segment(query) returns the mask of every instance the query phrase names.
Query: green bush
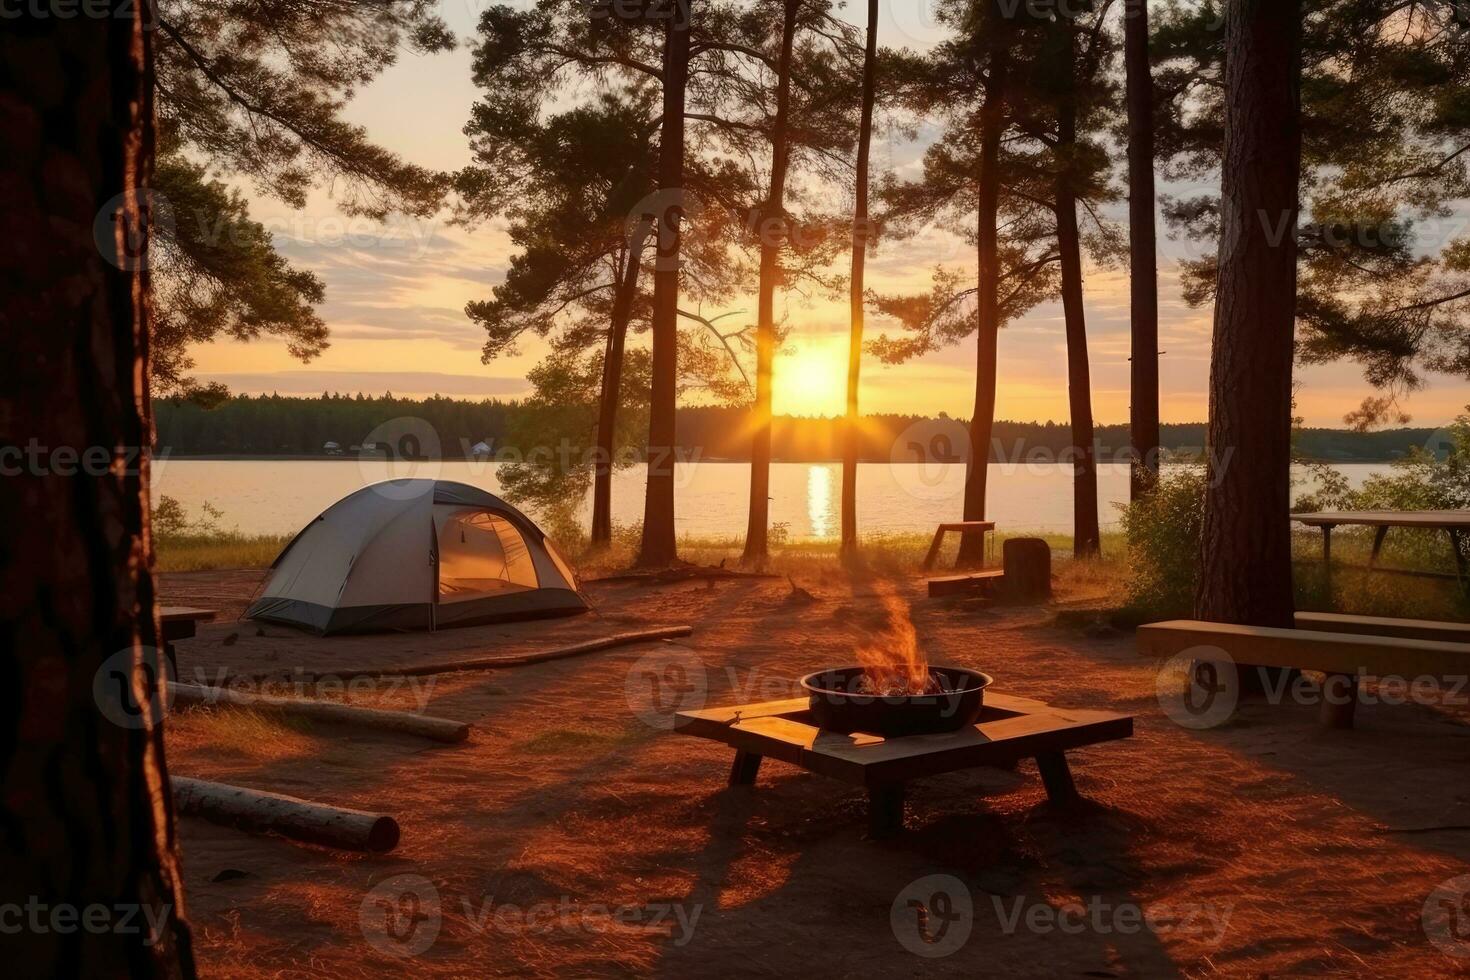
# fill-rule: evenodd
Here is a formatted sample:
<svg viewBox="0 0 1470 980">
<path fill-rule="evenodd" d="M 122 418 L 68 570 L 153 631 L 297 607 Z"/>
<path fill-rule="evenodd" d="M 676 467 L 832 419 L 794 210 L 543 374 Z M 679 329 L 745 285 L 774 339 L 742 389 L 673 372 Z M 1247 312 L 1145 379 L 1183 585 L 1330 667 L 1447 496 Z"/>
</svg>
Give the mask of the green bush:
<svg viewBox="0 0 1470 980">
<path fill-rule="evenodd" d="M 1122 524 L 1127 543 L 1129 562 L 1124 585 L 1127 609 L 1131 616 L 1139 618 L 1177 618 L 1190 616 L 1193 610 L 1205 500 L 1206 478 L 1203 468 L 1190 467 L 1163 475 L 1154 492 L 1124 508 Z"/>
</svg>

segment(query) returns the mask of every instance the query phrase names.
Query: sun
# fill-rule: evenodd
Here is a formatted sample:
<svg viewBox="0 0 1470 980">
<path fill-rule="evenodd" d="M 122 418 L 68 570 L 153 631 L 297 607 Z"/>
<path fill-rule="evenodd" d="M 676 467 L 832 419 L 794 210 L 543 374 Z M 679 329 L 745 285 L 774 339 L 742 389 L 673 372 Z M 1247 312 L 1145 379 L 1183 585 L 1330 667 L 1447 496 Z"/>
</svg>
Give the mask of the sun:
<svg viewBox="0 0 1470 980">
<path fill-rule="evenodd" d="M 778 415 L 821 416 L 838 417 L 845 412 L 847 355 L 845 339 L 831 341 L 810 341 L 796 345 L 793 353 L 777 356 L 774 366 L 773 411 Z"/>
</svg>

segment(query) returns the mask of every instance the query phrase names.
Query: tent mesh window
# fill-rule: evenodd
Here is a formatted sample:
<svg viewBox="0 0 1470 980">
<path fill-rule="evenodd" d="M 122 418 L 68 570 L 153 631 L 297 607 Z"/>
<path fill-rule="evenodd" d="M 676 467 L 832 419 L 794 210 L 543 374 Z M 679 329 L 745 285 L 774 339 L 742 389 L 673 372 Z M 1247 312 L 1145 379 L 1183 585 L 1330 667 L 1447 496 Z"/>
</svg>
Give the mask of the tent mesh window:
<svg viewBox="0 0 1470 980">
<path fill-rule="evenodd" d="M 531 554 L 521 533 L 506 519 L 476 508 L 458 508 L 436 507 L 439 557 L 439 599 L 441 603 L 471 600 L 491 595 L 531 590 L 539 587 L 539 581 Z"/>
</svg>

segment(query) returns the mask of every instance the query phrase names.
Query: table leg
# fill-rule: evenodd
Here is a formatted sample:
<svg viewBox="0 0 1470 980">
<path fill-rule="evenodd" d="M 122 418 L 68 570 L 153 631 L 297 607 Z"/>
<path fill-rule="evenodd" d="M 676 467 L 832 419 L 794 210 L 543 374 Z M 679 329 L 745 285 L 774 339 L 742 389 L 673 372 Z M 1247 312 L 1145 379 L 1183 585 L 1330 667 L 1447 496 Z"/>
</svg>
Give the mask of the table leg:
<svg viewBox="0 0 1470 980">
<path fill-rule="evenodd" d="M 1053 752 L 1036 755 L 1036 762 L 1050 801 L 1055 805 L 1066 805 L 1077 801 L 1079 797 L 1070 770 L 1069 765 L 1063 752 Z"/>
<path fill-rule="evenodd" d="M 876 839 L 891 836 L 902 831 L 904 823 L 904 785 L 899 783 L 869 788 L 869 838 Z"/>
<path fill-rule="evenodd" d="M 1324 678 L 1321 689 L 1322 697 L 1319 719 L 1323 727 L 1334 729 L 1350 729 L 1354 727 L 1355 713 L 1358 701 L 1358 679 L 1355 675 L 1341 674 L 1329 674 Z"/>
<path fill-rule="evenodd" d="M 1382 547 L 1389 529 L 1386 525 L 1376 529 L 1374 542 L 1369 561 L 1369 566 L 1370 570 L 1376 567 L 1381 553 Z"/>
<path fill-rule="evenodd" d="M 937 559 L 942 547 L 945 532 L 942 528 L 936 531 L 934 538 L 928 551 L 921 567 L 923 571 L 928 571 L 932 569 Z"/>
<path fill-rule="evenodd" d="M 730 774 L 728 784 L 732 786 L 754 786 L 763 756 L 742 750 L 737 750 Z"/>
</svg>

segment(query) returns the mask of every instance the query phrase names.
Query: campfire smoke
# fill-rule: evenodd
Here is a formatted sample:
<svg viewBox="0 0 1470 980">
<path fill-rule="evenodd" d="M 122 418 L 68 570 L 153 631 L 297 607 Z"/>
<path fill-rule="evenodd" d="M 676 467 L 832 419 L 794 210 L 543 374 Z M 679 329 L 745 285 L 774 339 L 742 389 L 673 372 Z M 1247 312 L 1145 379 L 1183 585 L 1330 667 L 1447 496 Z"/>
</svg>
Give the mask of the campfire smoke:
<svg viewBox="0 0 1470 980">
<path fill-rule="evenodd" d="M 940 693 L 941 688 L 929 668 L 927 658 L 920 648 L 906 605 L 894 594 L 883 596 L 882 603 L 889 619 L 889 639 L 882 644 L 867 647 L 859 650 L 858 659 L 864 670 L 858 693 L 890 697 L 914 696 Z"/>
</svg>

